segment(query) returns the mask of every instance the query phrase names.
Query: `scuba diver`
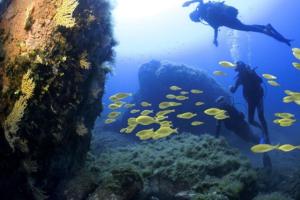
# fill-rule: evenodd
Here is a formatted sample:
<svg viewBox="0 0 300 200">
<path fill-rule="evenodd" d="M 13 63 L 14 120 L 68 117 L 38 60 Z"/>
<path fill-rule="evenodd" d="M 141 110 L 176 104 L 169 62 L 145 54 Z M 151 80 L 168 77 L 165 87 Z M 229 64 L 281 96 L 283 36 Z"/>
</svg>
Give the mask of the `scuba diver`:
<svg viewBox="0 0 300 200">
<path fill-rule="evenodd" d="M 268 130 L 267 123 L 264 116 L 264 102 L 263 104 L 264 92 L 262 85 L 261 87 L 262 81 L 261 77 L 259 77 L 255 71 L 255 69 L 251 69 L 250 66 L 247 65 L 241 61 L 237 61 L 235 71 L 238 72 L 236 79 L 235 85 L 230 87 L 230 92 L 235 93 L 239 86 L 243 85 L 243 95 L 248 105 L 248 120 L 250 124 L 262 130 L 264 134 L 264 138 L 266 140 L 262 143 L 270 143 L 269 134 Z M 256 109 L 258 111 L 258 115 L 260 123 L 258 123 L 254 118 Z"/>
<path fill-rule="evenodd" d="M 291 40 L 287 39 L 274 29 L 271 24 L 263 25 L 247 25 L 243 23 L 237 18 L 238 12 L 236 8 L 227 5 L 223 2 L 214 2 L 210 1 L 206 3 L 203 2 L 203 0 L 191 0 L 184 3 L 182 7 L 187 7 L 191 4 L 195 3 L 199 3 L 195 10 L 190 14 L 190 19 L 194 22 L 200 22 L 204 21 L 208 23 L 214 30 L 214 39 L 213 43 L 218 47 L 218 32 L 220 27 L 224 26 L 233 29 L 242 31 L 246 31 L 262 33 L 271 37 L 290 46 Z"/>
<path fill-rule="evenodd" d="M 261 139 L 258 135 L 254 134 L 251 128 L 247 122 L 245 120 L 244 114 L 235 108 L 235 106 L 227 101 L 225 99 L 223 96 L 219 96 L 216 101 L 218 108 L 225 110 L 230 117 L 224 120 L 217 120 L 216 130 L 215 135 L 218 138 L 220 133 L 222 122 L 226 128 L 227 129 L 231 131 L 247 142 L 255 145 L 258 144 L 265 142 L 262 136 Z M 263 164 L 265 168 L 267 168 L 271 169 L 272 167 L 272 163 L 270 157 L 265 152 L 263 155 Z"/>
</svg>

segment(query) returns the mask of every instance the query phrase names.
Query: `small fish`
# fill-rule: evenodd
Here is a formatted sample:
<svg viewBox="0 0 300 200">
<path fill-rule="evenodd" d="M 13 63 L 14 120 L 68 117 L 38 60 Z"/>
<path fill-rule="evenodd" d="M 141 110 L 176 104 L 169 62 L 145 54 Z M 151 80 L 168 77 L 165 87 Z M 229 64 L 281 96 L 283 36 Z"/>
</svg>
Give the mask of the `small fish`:
<svg viewBox="0 0 300 200">
<path fill-rule="evenodd" d="M 181 88 L 177 86 L 172 86 L 168 89 L 175 91 L 181 90 Z"/>
<path fill-rule="evenodd" d="M 138 125 L 131 125 L 126 128 L 125 133 L 129 134 L 132 133 L 137 126 Z"/>
<path fill-rule="evenodd" d="M 224 76 L 228 75 L 224 72 L 217 70 L 213 72 L 213 75 L 218 76 Z"/>
<path fill-rule="evenodd" d="M 140 131 L 137 133 L 136 132 L 136 136 L 140 138 L 142 140 L 144 140 L 151 139 L 154 134 L 154 129 L 152 128 L 153 129 L 148 129 Z"/>
<path fill-rule="evenodd" d="M 176 95 L 170 94 L 169 94 L 165 96 L 167 97 L 165 98 L 170 99 L 176 99 Z"/>
<path fill-rule="evenodd" d="M 113 119 L 117 118 L 121 113 L 122 112 L 112 112 L 108 114 L 108 118 Z"/>
<path fill-rule="evenodd" d="M 139 124 L 144 125 L 149 125 L 154 123 L 158 123 L 153 117 L 147 116 L 140 116 L 136 118 L 136 122 Z"/>
<path fill-rule="evenodd" d="M 182 95 L 186 95 L 190 93 L 187 91 L 181 91 L 180 94 Z"/>
<path fill-rule="evenodd" d="M 262 74 L 262 76 L 266 79 L 271 80 L 275 80 L 278 78 L 276 76 L 269 74 Z"/>
<path fill-rule="evenodd" d="M 148 115 L 154 112 L 152 111 L 154 110 L 145 110 L 141 112 L 141 115 Z"/>
<path fill-rule="evenodd" d="M 293 53 L 293 54 L 295 57 L 296 58 L 300 60 L 300 49 L 298 48 L 294 48 L 292 49 Z"/>
<path fill-rule="evenodd" d="M 284 123 L 293 123 L 297 121 L 294 119 L 286 118 L 282 118 L 284 119 L 280 119 L 278 122 L 279 124 Z"/>
<path fill-rule="evenodd" d="M 172 134 L 174 133 L 178 133 L 178 130 L 177 129 L 173 129 L 169 127 L 161 127 L 157 130 L 156 130 L 152 138 L 153 139 L 159 139 L 167 137 Z"/>
<path fill-rule="evenodd" d="M 136 122 L 136 118 L 130 117 L 132 118 L 128 118 L 127 122 L 129 126 L 137 125 L 139 123 Z"/>
<path fill-rule="evenodd" d="M 122 101 L 116 101 L 113 103 L 121 107 L 126 103 Z"/>
<path fill-rule="evenodd" d="M 202 91 L 197 89 L 193 89 L 192 88 L 191 93 L 196 94 L 202 94 L 204 92 Z"/>
<path fill-rule="evenodd" d="M 200 106 L 204 104 L 204 102 L 199 102 L 201 101 L 197 102 L 196 101 L 195 106 Z"/>
<path fill-rule="evenodd" d="M 300 70 L 300 63 L 294 62 L 292 64 L 294 67 L 295 68 L 298 70 Z"/>
<path fill-rule="evenodd" d="M 284 127 L 288 127 L 293 125 L 293 123 L 291 122 L 283 122 L 279 123 L 279 126 Z"/>
<path fill-rule="evenodd" d="M 214 116 L 215 119 L 220 120 L 224 120 L 230 118 L 228 115 L 221 113 L 222 114 L 218 114 Z"/>
<path fill-rule="evenodd" d="M 153 105 L 145 101 L 143 101 L 142 103 L 141 101 L 141 106 L 144 107 L 149 107 Z"/>
<path fill-rule="evenodd" d="M 135 106 L 135 104 L 125 104 L 124 107 L 127 108 L 131 108 Z"/>
<path fill-rule="evenodd" d="M 169 116 L 160 115 L 154 118 L 158 121 L 161 121 L 167 119 L 168 117 Z"/>
<path fill-rule="evenodd" d="M 120 133 L 125 133 L 125 132 L 127 129 L 126 128 L 122 128 L 120 131 Z"/>
<path fill-rule="evenodd" d="M 103 122 L 106 124 L 110 124 L 116 121 L 116 119 L 109 119 L 111 118 L 107 119 Z"/>
<path fill-rule="evenodd" d="M 197 116 L 197 114 L 190 112 L 185 112 L 187 113 L 178 114 L 177 117 L 183 119 L 190 119 L 196 116 Z"/>
<path fill-rule="evenodd" d="M 231 62 L 227 61 L 220 61 L 219 64 L 220 65 L 224 67 L 226 67 L 233 68 L 237 66 Z"/>
<path fill-rule="evenodd" d="M 190 124 L 193 126 L 198 126 L 204 124 L 204 122 L 198 121 L 194 121 Z"/>
<path fill-rule="evenodd" d="M 119 100 L 116 96 L 112 95 L 114 96 L 110 96 L 109 99 L 114 102 L 116 101 L 120 101 Z"/>
<path fill-rule="evenodd" d="M 161 123 L 160 121 L 160 126 L 163 127 L 172 127 L 173 125 L 171 121 L 162 121 Z"/>
<path fill-rule="evenodd" d="M 286 145 L 282 145 L 277 148 L 279 150 L 286 152 L 292 151 L 298 148 L 298 147 L 288 144 L 284 144 Z"/>
<path fill-rule="evenodd" d="M 280 86 L 281 85 L 277 82 L 273 80 L 269 80 L 268 83 L 270 85 L 276 87 Z"/>
<path fill-rule="evenodd" d="M 129 112 L 132 114 L 134 114 L 140 112 L 140 110 L 136 109 L 134 109 Z"/>
<path fill-rule="evenodd" d="M 265 153 L 273 150 L 279 147 L 279 145 L 275 146 L 268 144 L 257 144 L 259 145 L 255 145 L 251 147 L 251 151 L 255 153 Z"/>
<path fill-rule="evenodd" d="M 168 114 L 171 113 L 175 112 L 174 108 L 173 110 L 167 110 L 159 111 L 157 114 L 156 112 L 156 116 L 163 116 Z"/>
<path fill-rule="evenodd" d="M 189 99 L 189 97 L 183 96 L 176 96 L 176 100 L 183 101 Z"/>
<path fill-rule="evenodd" d="M 178 106 L 182 105 L 182 103 L 174 102 L 162 102 L 159 104 L 159 108 L 162 109 L 166 109 L 166 108 Z"/>
<path fill-rule="evenodd" d="M 113 110 L 118 109 L 121 107 L 121 106 L 114 103 L 112 105 L 111 103 L 108 107 Z"/>
<path fill-rule="evenodd" d="M 133 95 L 131 94 L 133 93 L 118 93 L 114 95 L 117 99 L 122 99 L 126 98 Z"/>
<path fill-rule="evenodd" d="M 294 114 L 288 113 L 284 112 L 286 113 L 277 113 L 273 114 L 277 117 L 284 118 L 293 118 L 296 116 Z"/>
<path fill-rule="evenodd" d="M 214 116 L 218 114 L 225 113 L 225 111 L 217 108 L 211 108 L 207 109 L 203 112 L 206 114 L 212 116 Z"/>
<path fill-rule="evenodd" d="M 289 103 L 294 102 L 294 98 L 291 96 L 287 96 L 283 98 L 283 102 L 285 103 Z"/>
</svg>

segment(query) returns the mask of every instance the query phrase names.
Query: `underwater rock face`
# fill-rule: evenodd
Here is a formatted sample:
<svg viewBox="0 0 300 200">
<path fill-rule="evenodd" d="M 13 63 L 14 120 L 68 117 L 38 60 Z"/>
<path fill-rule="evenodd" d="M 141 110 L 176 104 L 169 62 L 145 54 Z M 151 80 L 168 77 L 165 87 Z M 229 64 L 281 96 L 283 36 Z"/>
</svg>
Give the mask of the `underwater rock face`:
<svg viewBox="0 0 300 200">
<path fill-rule="evenodd" d="M 221 200 L 240 200 L 238 199 L 248 200 L 252 199 L 256 194 L 256 182 L 257 178 L 256 173 L 251 167 L 247 158 L 241 156 L 237 150 L 231 148 L 224 139 L 217 139 L 209 135 L 195 136 L 188 134 L 181 134 L 172 138 L 151 142 L 144 142 L 134 146 L 124 147 L 112 150 L 106 153 L 100 154 L 96 160 L 90 166 L 93 172 L 98 171 L 99 183 L 108 178 L 114 170 L 123 169 L 131 169 L 142 175 L 144 182 L 144 190 L 134 199 L 143 200 L 151 199 L 151 197 L 164 200 L 175 199 L 193 199 L 204 200 L 208 199 Z"/>
<path fill-rule="evenodd" d="M 52 199 L 58 185 L 64 178 L 72 176 L 84 163 L 90 143 L 91 133 L 95 119 L 102 109 L 101 102 L 106 75 L 110 70 L 105 63 L 113 59 L 113 47 L 115 42 L 112 36 L 110 6 L 106 0 L 38 0 L 26 1 L 12 0 L 1 16 L 0 27 L 0 147 L 0 193 L 2 199 L 42 199 L 48 196 Z"/>
<path fill-rule="evenodd" d="M 215 130 L 215 119 L 204 114 L 203 111 L 208 108 L 215 106 L 215 101 L 218 96 L 224 96 L 228 98 L 228 95 L 215 80 L 208 75 L 204 71 L 183 65 L 166 62 L 162 62 L 153 60 L 153 61 L 142 65 L 139 70 L 139 91 L 134 96 L 132 102 L 139 106 L 133 108 L 135 109 L 154 109 L 154 112 L 158 111 L 158 104 L 164 101 L 174 101 L 166 98 L 166 94 L 171 94 L 180 95 L 180 91 L 172 91 L 169 87 L 174 85 L 182 88 L 182 91 L 189 91 L 192 89 L 198 89 L 205 92 L 202 94 L 191 94 L 184 95 L 190 98 L 181 102 L 183 105 L 169 109 L 175 109 L 177 114 L 187 112 L 198 113 L 197 119 L 206 123 L 200 126 L 191 126 L 192 120 L 186 120 L 177 118 L 176 115 L 167 119 L 173 122 L 175 128 L 179 128 L 180 133 L 184 131 L 193 133 L 208 132 L 213 133 Z M 122 122 L 122 128 L 126 127 L 127 119 L 133 115 L 128 112 L 124 114 Z M 144 108 L 139 105 L 143 100 L 149 102 L 156 107 Z M 194 106 L 197 101 L 203 101 L 205 104 L 201 106 Z"/>
</svg>

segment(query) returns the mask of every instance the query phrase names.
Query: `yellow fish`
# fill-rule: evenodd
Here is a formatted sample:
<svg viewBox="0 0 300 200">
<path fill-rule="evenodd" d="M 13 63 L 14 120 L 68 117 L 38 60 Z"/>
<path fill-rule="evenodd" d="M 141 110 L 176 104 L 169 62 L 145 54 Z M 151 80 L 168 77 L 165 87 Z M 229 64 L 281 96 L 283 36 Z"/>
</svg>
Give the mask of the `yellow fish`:
<svg viewBox="0 0 300 200">
<path fill-rule="evenodd" d="M 269 85 L 276 87 L 280 86 L 281 85 L 277 82 L 273 80 L 270 80 L 268 81 Z"/>
<path fill-rule="evenodd" d="M 269 74 L 262 74 L 263 77 L 269 80 L 275 80 L 278 78 L 276 76 Z"/>
<path fill-rule="evenodd" d="M 273 150 L 279 147 L 279 145 L 275 146 L 268 144 L 257 144 L 259 145 L 255 145 L 251 147 L 251 151 L 255 153 L 265 153 Z"/>
<path fill-rule="evenodd" d="M 177 129 L 173 129 L 169 127 L 160 127 L 157 131 L 156 129 L 154 136 L 151 138 L 155 139 L 159 139 L 164 138 L 174 133 L 178 133 L 178 130 Z"/>
<path fill-rule="evenodd" d="M 300 70 L 300 63 L 294 62 L 292 64 L 294 67 L 295 68 L 298 70 Z"/>
<path fill-rule="evenodd" d="M 288 127 L 293 125 L 293 123 L 291 122 L 283 122 L 278 124 L 280 125 L 278 126 L 284 127 Z"/>
<path fill-rule="evenodd" d="M 168 89 L 175 91 L 181 90 L 181 88 L 177 86 L 172 86 Z"/>
<path fill-rule="evenodd" d="M 282 118 L 284 119 L 280 119 L 278 122 L 279 124 L 284 123 L 293 123 L 297 121 L 294 119 L 286 118 Z"/>
<path fill-rule="evenodd" d="M 161 123 L 160 121 L 160 126 L 163 127 L 172 127 L 173 125 L 171 121 L 162 121 Z"/>
<path fill-rule="evenodd" d="M 156 112 L 156 116 L 163 116 L 168 114 L 171 113 L 175 112 L 174 108 L 173 110 L 167 110 L 159 111 L 157 114 Z"/>
<path fill-rule="evenodd" d="M 298 48 L 294 48 L 292 49 L 293 53 L 293 54 L 295 57 L 296 58 L 300 60 L 300 49 Z"/>
<path fill-rule="evenodd" d="M 118 93 L 114 95 L 117 99 L 122 99 L 126 98 L 133 95 L 131 94 L 133 93 Z"/>
<path fill-rule="evenodd" d="M 220 65 L 224 67 L 226 67 L 233 68 L 237 66 L 231 62 L 227 61 L 220 61 L 219 64 Z"/>
<path fill-rule="evenodd" d="M 106 124 L 110 124 L 116 121 L 115 119 L 106 119 L 104 123 Z"/>
<path fill-rule="evenodd" d="M 189 99 L 189 97 L 183 96 L 176 96 L 176 100 L 182 101 L 185 100 Z"/>
<path fill-rule="evenodd" d="M 118 117 L 121 113 L 122 112 L 112 112 L 108 114 L 108 118 L 113 119 Z"/>
<path fill-rule="evenodd" d="M 204 102 L 196 102 L 195 104 L 196 106 L 200 106 L 204 104 Z"/>
<path fill-rule="evenodd" d="M 127 122 L 129 126 L 137 125 L 139 123 L 136 122 L 136 118 L 130 117 L 132 118 L 128 118 Z"/>
<path fill-rule="evenodd" d="M 276 118 L 277 117 L 284 118 L 294 118 L 295 117 L 294 114 L 288 113 L 275 113 Z"/>
<path fill-rule="evenodd" d="M 122 106 L 112 103 L 114 104 L 110 104 L 108 107 L 113 110 L 118 109 Z"/>
<path fill-rule="evenodd" d="M 134 114 L 140 112 L 140 110 L 136 109 L 134 109 L 129 112 L 132 114 Z"/>
<path fill-rule="evenodd" d="M 204 124 L 204 122 L 198 121 L 194 121 L 190 124 L 193 126 L 198 126 Z"/>
<path fill-rule="evenodd" d="M 152 111 L 154 110 L 145 110 L 141 112 L 141 115 L 148 115 L 154 112 Z"/>
<path fill-rule="evenodd" d="M 213 72 L 213 75 L 218 76 L 224 76 L 228 75 L 224 72 L 217 70 Z"/>
<path fill-rule="evenodd" d="M 174 102 L 162 102 L 159 104 L 159 108 L 162 109 L 166 109 L 166 108 L 178 106 L 182 105 L 182 103 Z"/>
<path fill-rule="evenodd" d="M 178 114 L 177 117 L 183 119 L 190 119 L 196 116 L 197 114 L 190 112 L 185 112 L 187 113 Z"/>
<path fill-rule="evenodd" d="M 282 145 L 277 148 L 279 150 L 286 152 L 292 151 L 298 148 L 298 147 L 288 144 L 284 144 L 286 145 Z"/>
<path fill-rule="evenodd" d="M 160 115 L 159 115 L 155 118 L 157 121 L 161 121 L 168 118 L 168 116 Z"/>
<path fill-rule="evenodd" d="M 212 116 L 214 116 L 218 114 L 225 113 L 226 111 L 216 108 L 211 108 L 207 109 L 203 112 L 206 114 Z"/>
<path fill-rule="evenodd" d="M 225 114 L 221 113 L 222 114 L 218 114 L 214 116 L 215 119 L 220 120 L 224 120 L 230 117 Z"/>
<path fill-rule="evenodd" d="M 186 91 L 185 91 L 181 91 L 180 94 L 182 95 L 186 95 L 190 93 Z"/>
<path fill-rule="evenodd" d="M 287 96 L 283 98 L 283 102 L 286 103 L 290 103 L 294 101 L 294 98 L 291 96 Z"/>
<path fill-rule="evenodd" d="M 144 140 L 151 139 L 154 134 L 154 129 L 152 128 L 153 129 L 148 129 L 140 131 L 137 133 L 136 132 L 136 136 L 140 138 L 142 140 Z"/>
<path fill-rule="evenodd" d="M 152 106 L 153 105 L 145 101 L 143 101 L 142 103 L 141 101 L 141 106 L 146 107 Z"/>
<path fill-rule="evenodd" d="M 109 99 L 114 102 L 116 101 L 120 101 L 119 100 L 116 96 L 112 95 L 114 96 L 110 96 Z"/>
<path fill-rule="evenodd" d="M 129 134 L 133 132 L 133 131 L 136 127 L 138 125 L 131 125 L 127 127 L 125 131 L 125 133 Z"/>
<path fill-rule="evenodd" d="M 122 128 L 120 131 L 120 133 L 124 133 L 127 129 L 126 128 Z"/>
<path fill-rule="evenodd" d="M 121 107 L 126 103 L 122 101 L 116 101 L 113 103 Z"/>
<path fill-rule="evenodd" d="M 125 104 L 124 107 L 127 108 L 131 108 L 135 106 L 135 104 Z"/>
<path fill-rule="evenodd" d="M 136 118 L 136 122 L 139 124 L 144 125 L 149 125 L 154 123 L 158 123 L 153 117 L 147 116 L 140 116 Z"/>
<path fill-rule="evenodd" d="M 167 97 L 165 98 L 170 99 L 176 99 L 176 95 L 170 94 L 169 94 L 165 96 Z"/>
<path fill-rule="evenodd" d="M 196 94 L 202 94 L 204 92 L 202 91 L 197 89 L 193 89 L 192 88 L 191 93 Z"/>
</svg>

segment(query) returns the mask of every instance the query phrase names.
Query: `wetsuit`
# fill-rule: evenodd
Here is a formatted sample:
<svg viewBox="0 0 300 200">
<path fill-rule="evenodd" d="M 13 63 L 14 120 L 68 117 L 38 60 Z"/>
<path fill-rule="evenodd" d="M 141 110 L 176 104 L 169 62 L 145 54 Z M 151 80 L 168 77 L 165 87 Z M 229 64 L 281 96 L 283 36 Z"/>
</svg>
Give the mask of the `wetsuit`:
<svg viewBox="0 0 300 200">
<path fill-rule="evenodd" d="M 258 76 L 254 70 L 249 68 L 250 67 L 244 67 L 244 69 L 239 71 L 235 85 L 231 88 L 231 92 L 233 93 L 237 90 L 239 86 L 243 86 L 243 95 L 248 105 L 248 120 L 250 124 L 261 129 L 264 132 L 265 136 L 266 143 L 270 143 L 268 130 L 267 123 L 264 116 L 264 106 L 263 101 L 264 93 L 263 89 L 261 85 L 262 83 L 262 79 Z M 260 123 L 259 123 L 254 119 L 256 110 L 257 110 Z"/>
<path fill-rule="evenodd" d="M 246 31 L 262 33 L 267 35 L 273 38 L 290 46 L 291 40 L 287 39 L 274 29 L 270 24 L 266 25 L 247 25 L 243 23 L 237 18 L 238 12 L 236 8 L 227 5 L 222 2 L 211 2 L 205 3 L 201 0 L 196 1 L 190 1 L 186 2 L 183 6 L 187 6 L 192 3 L 199 2 L 199 4 L 195 10 L 190 14 L 191 21 L 197 22 L 206 21 L 214 30 L 214 43 L 217 47 L 218 43 L 217 39 L 218 37 L 218 31 L 220 27 L 224 26 L 233 29 L 242 31 Z"/>
<path fill-rule="evenodd" d="M 233 132 L 241 138 L 247 142 L 249 142 L 253 144 L 257 144 L 261 141 L 258 135 L 254 134 L 249 125 L 244 119 L 244 114 L 239 111 L 232 105 L 225 103 L 221 103 L 218 107 L 222 109 L 227 111 L 227 113 L 230 117 L 224 120 L 217 120 L 216 137 L 218 137 L 220 133 L 222 123 L 228 130 L 229 130 Z"/>
</svg>

